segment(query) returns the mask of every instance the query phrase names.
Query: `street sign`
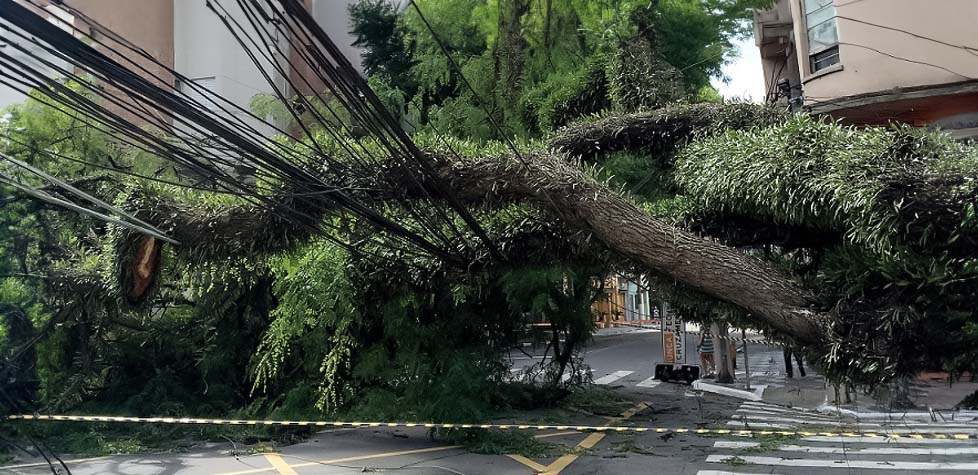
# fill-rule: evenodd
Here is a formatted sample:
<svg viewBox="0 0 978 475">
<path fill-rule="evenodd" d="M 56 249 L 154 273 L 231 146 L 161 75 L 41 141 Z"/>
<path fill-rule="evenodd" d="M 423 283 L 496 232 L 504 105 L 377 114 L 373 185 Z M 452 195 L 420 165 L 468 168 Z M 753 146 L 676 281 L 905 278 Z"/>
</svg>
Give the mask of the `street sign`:
<svg viewBox="0 0 978 475">
<path fill-rule="evenodd" d="M 679 381 L 690 384 L 699 378 L 700 370 L 699 366 L 686 364 L 685 328 L 684 321 L 677 316 L 668 306 L 669 305 L 663 302 L 661 310 L 661 331 L 663 358 L 664 363 L 655 365 L 654 378 L 661 381 Z"/>
<path fill-rule="evenodd" d="M 663 306 L 662 327 L 661 333 L 662 337 L 663 359 L 665 364 L 679 365 L 686 363 L 686 357 L 684 332 L 685 328 L 684 322 L 664 302 Z"/>
</svg>

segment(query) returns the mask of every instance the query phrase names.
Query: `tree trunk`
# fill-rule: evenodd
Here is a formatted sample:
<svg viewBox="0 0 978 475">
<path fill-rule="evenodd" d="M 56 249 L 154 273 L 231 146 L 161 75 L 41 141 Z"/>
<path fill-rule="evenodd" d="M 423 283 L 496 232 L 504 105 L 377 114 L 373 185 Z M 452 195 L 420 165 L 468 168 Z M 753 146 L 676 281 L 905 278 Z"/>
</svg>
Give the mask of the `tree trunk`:
<svg viewBox="0 0 978 475">
<path fill-rule="evenodd" d="M 652 216 L 627 198 L 599 182 L 566 157 L 546 152 L 537 152 L 516 157 L 465 159 L 452 155 L 432 155 L 433 164 L 448 190 L 461 200 L 474 205 L 491 206 L 515 202 L 532 204 L 552 213 L 568 226 L 593 235 L 614 252 L 644 268 L 713 297 L 744 308 L 763 327 L 769 327 L 802 343 L 817 344 L 823 340 L 822 322 L 829 318 L 810 309 L 813 298 L 790 277 L 761 260 L 709 239 L 703 238 Z M 242 252 L 268 252 L 289 246 L 309 235 L 309 231 L 285 224 L 265 208 L 231 207 L 225 212 L 215 212 L 205 217 L 160 197 L 140 201 L 150 205 L 154 211 L 149 222 L 165 221 L 165 229 L 189 247 L 219 239 L 237 243 Z M 311 215 L 326 215 L 329 211 L 325 201 L 289 197 L 284 206 L 300 207 Z M 403 193 L 425 196 L 405 172 Z M 391 174 L 399 173 L 396 167 L 386 171 Z"/>
<path fill-rule="evenodd" d="M 716 382 L 729 384 L 735 382 L 733 367 L 733 363 L 729 349 L 728 338 L 729 334 L 727 325 L 714 323 L 711 329 L 714 336 L 714 344 L 717 371 Z"/>
<path fill-rule="evenodd" d="M 822 341 L 822 333 L 818 321 L 826 317 L 811 311 L 812 297 L 791 278 L 764 262 L 731 248 L 680 229 L 650 215 L 628 199 L 593 179 L 565 158 L 539 151 L 530 157 L 471 160 L 439 159 L 440 171 L 450 189 L 466 200 L 490 204 L 501 201 L 531 202 L 552 212 L 570 226 L 592 233 L 613 251 L 643 266 L 718 299 L 732 303 L 746 310 L 761 323 L 805 343 L 812 344 Z"/>
</svg>

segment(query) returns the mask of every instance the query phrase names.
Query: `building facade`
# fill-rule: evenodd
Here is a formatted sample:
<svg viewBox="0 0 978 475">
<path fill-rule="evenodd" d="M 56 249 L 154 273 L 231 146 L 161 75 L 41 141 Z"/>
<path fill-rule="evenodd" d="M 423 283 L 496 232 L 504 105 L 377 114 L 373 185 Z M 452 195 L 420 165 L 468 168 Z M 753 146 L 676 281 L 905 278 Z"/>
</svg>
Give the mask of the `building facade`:
<svg viewBox="0 0 978 475">
<path fill-rule="evenodd" d="M 755 12 L 755 42 L 760 49 L 769 102 L 788 100 L 796 107 L 858 125 L 881 125 L 895 122 L 943 129 L 960 138 L 978 137 L 978 11 L 978 0 L 777 0 L 771 9 Z"/>
<path fill-rule="evenodd" d="M 648 288 L 641 280 L 637 282 L 621 275 L 613 275 L 606 280 L 603 287 L 603 294 L 596 299 L 592 306 L 592 312 L 599 327 L 607 327 L 622 323 L 650 323 L 654 320 L 659 319 L 657 308 L 651 304 Z"/>
<path fill-rule="evenodd" d="M 291 54 L 287 38 L 280 38 L 272 24 L 251 25 L 235 0 L 208 2 L 201 0 L 66 0 L 65 2 L 93 21 L 101 24 L 148 52 L 158 61 L 202 87 L 215 92 L 240 107 L 247 109 L 252 98 L 258 94 L 273 94 L 273 89 L 225 25 L 217 12 L 238 23 L 250 34 L 257 35 L 256 28 L 266 28 L 265 34 L 275 35 L 279 51 L 274 58 L 260 58 L 267 66 L 272 61 L 279 62 L 280 69 L 298 84 L 300 75 L 308 77 L 300 67 L 291 68 L 287 57 Z M 360 66 L 360 51 L 351 45 L 354 40 L 350 34 L 348 7 L 356 0 L 302 0 L 322 28 L 331 36 L 354 66 Z M 34 8 L 50 20 L 65 22 L 86 33 L 90 27 L 82 17 L 77 18 L 49 3 L 43 10 Z M 175 79 L 167 75 L 164 68 L 139 58 L 126 58 L 123 62 L 132 59 L 147 70 L 144 77 L 156 76 L 173 86 L 192 92 L 188 85 L 175 83 Z M 0 107 L 23 101 L 23 94 L 0 85 Z M 310 90 L 290 91 L 284 74 L 274 73 L 273 82 L 290 97 L 299 93 L 308 94 Z M 257 121 L 250 121 L 260 131 L 265 126 Z M 26 0 L 14 0 L 28 6 Z M 299 64 L 298 58 L 293 58 L 292 64 Z M 237 111 L 242 117 L 246 115 L 243 111 Z"/>
</svg>

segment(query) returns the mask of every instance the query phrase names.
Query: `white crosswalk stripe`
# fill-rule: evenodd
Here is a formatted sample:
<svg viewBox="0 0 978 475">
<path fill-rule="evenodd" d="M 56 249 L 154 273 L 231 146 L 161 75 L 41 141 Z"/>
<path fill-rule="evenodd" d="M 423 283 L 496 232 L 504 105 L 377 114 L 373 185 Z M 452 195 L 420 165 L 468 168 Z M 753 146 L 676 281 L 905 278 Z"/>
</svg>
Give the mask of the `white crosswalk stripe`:
<svg viewBox="0 0 978 475">
<path fill-rule="evenodd" d="M 770 415 L 746 414 L 734 414 L 732 422 L 751 424 L 757 422 L 787 423 L 798 425 L 816 425 L 841 424 L 855 428 L 869 429 L 890 428 L 905 428 L 928 429 L 932 428 L 963 429 L 978 429 L 978 425 L 965 423 L 945 423 L 911 422 L 904 421 L 893 423 L 868 422 L 837 419 L 836 420 L 810 417 L 806 416 L 790 417 L 782 417 Z"/>
<path fill-rule="evenodd" d="M 872 447 L 858 448 L 815 446 L 805 446 L 788 444 L 778 446 L 778 451 L 814 453 L 823 453 L 857 455 L 937 455 L 945 456 L 950 455 L 962 455 L 971 454 L 978 455 L 978 447 L 939 448 L 917 447 Z M 761 443 L 755 442 L 729 441 L 718 441 L 714 443 L 714 448 L 739 449 L 758 448 Z"/>
<path fill-rule="evenodd" d="M 697 472 L 697 475 L 757 475 L 753 473 L 730 472 L 728 471 L 709 470 L 701 470 Z"/>
<path fill-rule="evenodd" d="M 651 377 L 636 384 L 637 387 L 652 388 L 658 386 L 662 381 L 655 379 L 655 377 Z"/>
<path fill-rule="evenodd" d="M 945 470 L 964 471 L 978 471 L 978 462 L 964 462 L 960 463 L 948 462 L 925 462 L 878 460 L 846 460 L 824 459 L 806 459 L 760 456 L 708 455 L 707 463 L 742 463 L 758 465 L 796 467 L 858 469 L 907 470 L 912 472 Z"/>
<path fill-rule="evenodd" d="M 856 443 L 865 444 L 888 445 L 896 445 L 905 444 L 908 442 L 906 438 L 872 437 L 841 437 L 819 436 L 813 436 L 800 439 L 801 441 L 837 444 L 851 444 Z M 943 445 L 947 444 L 954 445 L 973 445 L 974 441 L 964 440 L 938 439 L 919 439 L 912 442 L 915 445 Z"/>
<path fill-rule="evenodd" d="M 826 436 L 813 436 L 799 438 L 759 439 L 743 438 L 714 441 L 712 449 L 704 462 L 718 466 L 717 474 L 746 464 L 752 473 L 770 473 L 778 470 L 800 473 L 813 470 L 819 473 L 848 473 L 852 471 L 871 470 L 875 473 L 886 471 L 905 474 L 937 472 L 942 473 L 978 473 L 978 441 L 973 440 L 900 438 L 861 436 L 832 437 Z M 978 433 L 978 424 L 968 413 L 956 413 L 953 420 L 935 422 L 929 412 L 917 411 L 888 415 L 881 413 L 869 413 L 827 414 L 811 410 L 783 407 L 760 401 L 748 401 L 741 404 L 727 425 L 756 428 L 798 429 L 816 432 L 822 430 L 904 434 L 923 431 L 938 433 Z M 697 475 L 710 474 L 708 470 L 701 470 Z M 848 416 L 859 415 L 859 419 Z"/>
<path fill-rule="evenodd" d="M 633 371 L 615 371 L 615 372 L 594 380 L 594 384 L 601 385 L 608 385 L 633 373 Z"/>
</svg>

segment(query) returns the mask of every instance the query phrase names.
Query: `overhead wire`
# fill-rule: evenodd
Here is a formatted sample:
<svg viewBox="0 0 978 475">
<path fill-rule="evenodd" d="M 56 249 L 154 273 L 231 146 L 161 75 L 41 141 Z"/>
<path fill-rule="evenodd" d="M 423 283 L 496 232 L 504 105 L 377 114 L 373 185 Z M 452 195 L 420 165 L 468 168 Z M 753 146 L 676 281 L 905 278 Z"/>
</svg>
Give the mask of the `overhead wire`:
<svg viewBox="0 0 978 475">
<path fill-rule="evenodd" d="M 0 152 L 0 159 L 5 160 L 49 182 L 53 185 L 70 193 L 75 196 L 91 203 L 109 212 L 118 214 L 144 229 L 152 232 L 158 237 L 174 244 L 179 244 L 167 237 L 158 229 L 152 225 L 143 221 L 129 213 L 119 209 L 90 194 L 86 193 L 70 184 L 58 179 L 43 171 L 29 164 L 4 154 Z"/>
<path fill-rule="evenodd" d="M 118 94 L 90 87 L 90 93 L 108 100 L 120 109 L 175 136 L 186 148 L 177 148 L 134 127 L 132 123 L 78 94 L 43 77 L 40 71 L 29 69 L 27 75 L 3 74 L 6 78 L 28 87 L 42 87 L 47 97 L 72 110 L 80 110 L 147 152 L 189 167 L 196 173 L 230 189 L 230 193 L 275 206 L 253 188 L 244 187 L 215 163 L 226 168 L 242 161 L 252 163 L 259 179 L 275 179 L 290 183 L 295 187 L 294 196 L 326 198 L 374 225 L 429 252 L 451 260 L 450 251 L 446 252 L 449 241 L 439 232 L 442 226 L 452 229 L 458 239 L 462 235 L 440 206 L 433 207 L 442 224 L 430 220 L 429 216 L 411 208 L 414 197 L 405 198 L 393 192 L 388 197 L 396 197 L 423 230 L 441 241 L 441 247 L 433 245 L 415 232 L 386 218 L 371 207 L 344 195 L 347 191 L 372 189 L 349 183 L 332 186 L 308 171 L 314 157 L 330 161 L 311 130 L 306 129 L 311 154 L 286 153 L 306 165 L 301 168 L 286 164 L 253 141 L 240 138 L 249 125 L 235 114 L 227 113 L 227 117 L 218 116 L 194 98 L 172 85 L 169 92 L 146 82 L 98 52 L 72 41 L 74 38 L 26 18 L 23 10 L 6 13 L 6 19 L 19 28 L 27 27 L 31 39 L 61 59 L 95 76 L 97 81 L 110 85 L 122 93 Z M 333 94 L 346 99 L 345 105 L 355 118 L 373 130 L 383 148 L 404 151 L 425 176 L 424 182 L 417 181 L 418 189 L 425 194 L 431 189 L 440 187 L 437 199 L 445 199 L 492 252 L 494 245 L 467 210 L 443 188 L 435 171 L 424 162 L 426 158 L 399 128 L 379 102 L 359 76 L 351 79 L 349 72 L 353 68 L 316 24 L 311 24 L 293 0 L 282 0 L 280 10 L 271 1 L 265 2 L 275 14 L 286 16 L 286 21 L 274 23 L 281 31 L 282 25 L 302 25 L 308 36 L 316 36 L 326 52 L 313 51 L 299 55 L 309 63 L 314 55 L 322 62 L 323 57 L 332 56 L 336 64 L 319 64 L 309 70 L 333 72 Z M 145 51 L 83 15 L 93 30 L 87 34 L 104 47 L 107 43 L 93 34 L 100 33 L 140 56 L 151 57 Z M 259 33 L 260 42 L 251 37 L 252 48 L 243 44 L 246 55 L 262 70 L 263 50 L 272 55 L 268 64 L 277 65 L 269 38 Z M 170 68 L 162 69 L 183 81 L 190 90 L 207 99 L 225 112 L 230 112 L 219 104 L 223 98 L 182 77 Z M 175 123 L 199 133 L 207 132 L 216 146 L 205 149 L 198 143 L 191 143 L 186 134 L 176 133 Z M 255 6 L 259 2 L 237 2 L 254 28 L 256 15 L 269 13 Z M 240 22 L 230 22 L 226 18 L 221 21 L 240 41 L 246 28 Z M 350 178 L 362 178 L 363 174 L 351 172 L 344 175 L 335 169 L 329 173 Z M 277 90 L 279 99 L 293 112 L 292 104 L 281 91 Z M 327 131 L 332 129 L 319 114 L 317 119 Z M 62 71 L 65 76 L 84 83 L 84 79 Z M 207 160 L 202 161 L 189 155 L 190 150 Z M 138 69 L 150 72 L 135 61 L 129 60 Z M 336 140 L 340 147 L 349 147 L 345 140 Z M 267 82 L 275 83 L 268 74 L 261 71 Z M 289 80 L 289 75 L 279 68 L 279 74 Z M 40 37 L 52 42 L 46 44 L 35 40 Z M 360 154 L 348 153 L 356 161 Z M 332 160 L 340 168 L 346 164 Z M 277 53 L 291 62 L 279 49 Z M 16 60 L 5 56 L 7 63 Z M 153 75 L 162 85 L 167 83 Z M 417 173 L 411 168 L 408 174 Z"/>
<path fill-rule="evenodd" d="M 275 42 L 270 36 L 261 34 L 263 29 L 258 25 L 255 16 L 259 14 L 268 14 L 252 3 L 238 0 L 238 5 L 245 13 L 254 30 L 258 31 L 264 45 L 269 51 L 264 57 L 267 61 L 271 61 L 275 54 L 284 58 L 293 72 L 299 70 L 286 53 L 275 45 L 276 52 L 271 49 Z M 317 76 L 322 83 L 329 84 L 329 80 L 317 72 L 319 69 L 310 59 L 303 44 L 290 39 L 297 34 L 293 31 L 283 31 L 281 25 L 291 24 L 287 19 L 277 18 L 272 23 L 290 44 L 291 50 L 306 60 L 306 64 Z M 449 241 L 440 232 L 437 226 L 422 212 L 418 211 L 412 200 L 402 200 L 398 203 L 406 209 L 413 218 L 424 225 L 431 232 L 441 239 L 446 245 Z M 329 111 L 342 128 L 347 128 L 326 99 L 314 92 L 316 88 L 301 74 L 298 74 L 300 78 L 314 95 L 321 100 L 322 105 Z M 354 140 L 366 154 L 368 162 L 361 162 L 366 168 L 384 166 L 354 135 Z M 280 73 L 294 90 L 299 90 L 291 80 L 288 73 L 283 69 L 279 68 Z M 315 112 L 317 108 L 300 93 L 297 97 L 304 101 L 308 109 Z M 301 120 L 284 99 L 283 95 L 277 92 L 279 97 L 297 120 Z M 380 175 L 390 186 L 397 186 L 386 174 Z M 227 16 L 227 11 L 219 2 L 214 2 L 225 12 Z M 358 158 L 355 152 L 348 150 L 351 157 Z M 240 24 L 231 18 L 232 22 L 240 28 Z M 319 115 L 321 123 L 328 120 Z M 460 233 L 453 228 L 457 237 L 461 237 Z M 307 134 L 312 134 L 305 127 Z M 346 130 L 353 137 L 352 131 Z M 240 40 L 240 35 L 234 36 Z M 259 63 L 255 62 L 256 66 L 260 67 Z M 447 217 L 442 213 L 443 219 Z M 252 6 L 257 11 L 252 11 Z"/>
<path fill-rule="evenodd" d="M 487 104 L 468 80 L 443 41 L 435 31 L 431 24 L 424 15 L 420 7 L 415 0 L 407 0 L 417 13 L 419 18 L 431 35 L 448 61 L 455 73 L 466 87 L 473 95 L 476 101 L 485 114 L 490 123 L 503 141 L 522 165 L 525 170 L 530 171 L 531 169 L 530 164 L 510 137 L 497 122 L 492 113 L 488 108 Z M 541 189 L 542 193 L 551 205 L 553 212 L 559 213 L 561 208 L 555 202 L 546 189 Z"/>
<path fill-rule="evenodd" d="M 116 40 L 144 59 L 166 71 L 176 78 L 176 82 L 188 85 L 219 109 L 230 117 L 236 118 L 241 126 L 246 127 L 245 132 L 256 135 L 262 134 L 243 120 L 236 117 L 240 113 L 271 128 L 276 132 L 293 139 L 295 144 L 308 147 L 301 139 L 255 115 L 250 111 L 209 90 L 203 88 L 170 68 L 142 49 L 137 47 L 80 11 L 72 8 L 68 5 L 61 5 L 72 14 L 82 19 L 99 33 Z M 102 46 L 123 58 L 129 59 L 130 54 L 122 54 L 95 36 L 87 33 L 74 26 L 75 32 Z M 143 73 L 163 84 L 168 82 L 136 61 L 128 61 Z M 290 152 L 288 148 L 276 141 L 269 141 L 271 145 L 278 146 L 279 151 Z M 188 98 L 196 105 L 206 109 L 206 106 L 198 102 L 193 98 Z M 329 161 L 329 154 L 321 154 L 321 158 Z M 173 90 L 178 93 L 183 92 L 174 86 Z M 338 162 L 332 162 L 333 165 L 344 165 Z M 224 106 L 237 110 L 233 112 Z M 344 141 L 337 141 L 342 145 Z"/>
<path fill-rule="evenodd" d="M 840 42 L 837 44 L 856 47 L 866 49 L 887 57 L 905 62 L 923 65 L 933 67 L 966 79 L 973 80 L 978 78 L 972 77 L 939 65 L 925 61 L 917 60 L 912 59 L 885 52 L 869 46 L 846 42 Z"/>
<path fill-rule="evenodd" d="M 957 44 L 942 40 L 933 37 L 920 34 L 904 29 L 893 27 L 872 22 L 856 18 L 840 15 L 836 15 L 835 18 L 846 20 L 878 28 L 897 32 L 920 39 L 950 47 L 960 49 L 973 55 L 978 56 L 978 47 L 961 44 Z"/>
<path fill-rule="evenodd" d="M 375 122 L 369 120 L 365 125 L 378 127 L 382 133 L 375 136 L 397 156 L 391 145 L 402 151 L 402 156 L 417 167 L 419 174 L 425 177 L 424 183 L 420 183 L 422 192 L 446 201 L 466 224 L 476 237 L 483 242 L 493 257 L 502 259 L 502 255 L 491 239 L 478 222 L 454 194 L 448 191 L 444 182 L 429 162 L 429 159 L 408 136 L 342 52 L 303 6 L 295 0 L 281 0 L 281 4 L 295 22 L 322 47 L 333 62 L 324 64 L 322 69 L 340 86 L 337 90 L 350 98 L 352 104 L 364 109 Z M 444 213 L 439 207 L 434 207 L 436 212 Z M 271 4 L 272 0 L 266 0 L 265 4 Z"/>
<path fill-rule="evenodd" d="M 127 126 L 131 126 L 132 124 L 122 121 L 123 126 L 119 128 L 117 124 L 118 129 L 130 135 L 130 138 L 132 138 L 132 128 Z M 61 99 L 61 103 L 62 102 L 70 106 L 74 106 L 79 107 L 85 104 L 73 104 L 69 102 L 64 100 L 61 96 L 56 95 L 48 94 L 48 97 L 52 97 L 56 99 Z M 100 112 L 104 112 L 104 109 L 100 109 L 96 107 L 91 111 L 96 114 Z M 66 90 L 64 87 L 57 83 L 54 83 L 55 86 L 61 88 L 62 92 Z M 155 150 L 157 155 L 163 155 L 159 150 Z M 69 96 L 73 91 L 68 90 Z M 175 158 L 171 156 L 170 159 Z M 150 152 L 154 152 L 152 149 Z"/>
</svg>

